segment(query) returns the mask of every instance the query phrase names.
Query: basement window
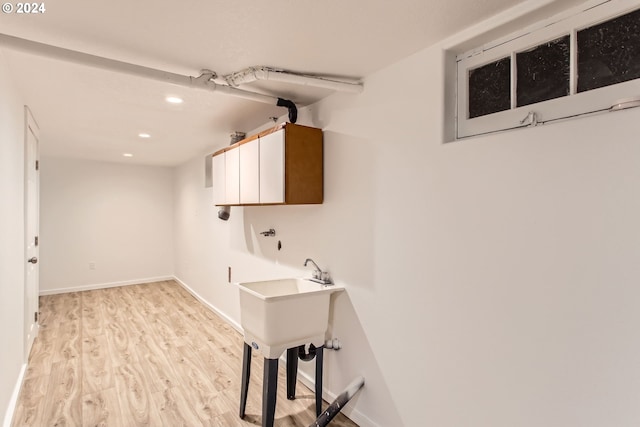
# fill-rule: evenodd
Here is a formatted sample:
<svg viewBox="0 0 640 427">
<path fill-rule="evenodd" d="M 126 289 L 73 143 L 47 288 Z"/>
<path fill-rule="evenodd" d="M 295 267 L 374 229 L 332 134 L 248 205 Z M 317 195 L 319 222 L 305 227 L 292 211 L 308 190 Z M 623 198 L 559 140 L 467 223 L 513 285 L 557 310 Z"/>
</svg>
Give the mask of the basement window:
<svg viewBox="0 0 640 427">
<path fill-rule="evenodd" d="M 457 56 L 457 139 L 483 134 L 542 124 L 568 118 L 607 111 L 621 100 L 640 96 L 640 10 L 637 3 L 630 0 L 600 0 L 589 2 L 510 36 Z"/>
</svg>

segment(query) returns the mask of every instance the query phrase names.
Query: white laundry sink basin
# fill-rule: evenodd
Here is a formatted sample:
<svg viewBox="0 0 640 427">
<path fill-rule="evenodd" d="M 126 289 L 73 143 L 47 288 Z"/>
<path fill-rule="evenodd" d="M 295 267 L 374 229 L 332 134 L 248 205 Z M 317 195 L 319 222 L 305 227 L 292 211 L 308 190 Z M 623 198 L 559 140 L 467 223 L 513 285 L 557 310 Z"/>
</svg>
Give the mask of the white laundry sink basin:
<svg viewBox="0 0 640 427">
<path fill-rule="evenodd" d="M 332 285 L 327 286 L 307 279 L 290 278 L 286 279 L 240 283 L 241 324 L 244 331 L 245 342 L 262 353 L 264 357 L 272 359 L 280 357 L 284 350 L 311 342 L 317 347 L 324 345 L 325 333 L 327 329 L 331 294 L 345 289 Z"/>
</svg>

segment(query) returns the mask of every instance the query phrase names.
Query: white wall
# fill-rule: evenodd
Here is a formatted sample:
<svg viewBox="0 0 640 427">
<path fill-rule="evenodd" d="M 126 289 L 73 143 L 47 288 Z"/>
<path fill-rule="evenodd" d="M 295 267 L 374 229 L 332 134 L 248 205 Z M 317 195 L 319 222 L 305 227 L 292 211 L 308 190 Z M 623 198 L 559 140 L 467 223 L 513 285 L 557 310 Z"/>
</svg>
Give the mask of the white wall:
<svg viewBox="0 0 640 427">
<path fill-rule="evenodd" d="M 367 381 L 354 406 L 372 422 L 359 418 L 363 425 L 396 426 L 631 426 L 640 424 L 640 342 L 637 338 L 640 292 L 640 166 L 640 109 L 631 110 L 443 144 L 443 51 L 434 45 L 367 78 L 363 95 L 336 94 L 300 112 L 300 122 L 325 129 L 325 204 L 318 206 L 233 208 L 228 224 L 217 219 L 209 191 L 202 188 L 202 159 L 194 159 L 176 171 L 176 275 L 231 318 L 239 322 L 237 292 L 226 280 L 226 266 L 232 265 L 236 281 L 309 272 L 300 268 L 305 257 L 312 257 L 348 289 L 336 300 L 332 320 L 333 335 L 343 340 L 344 349 L 327 355 L 327 387 L 335 393 L 360 373 Z M 258 232 L 274 227 L 277 238 L 261 237 Z M 276 239 L 282 240 L 283 251 L 275 250 Z"/>
<path fill-rule="evenodd" d="M 120 164 L 72 159 L 61 159 L 48 157 L 41 160 L 41 222 L 40 226 L 41 250 L 40 288 L 42 293 L 78 290 L 100 286 L 139 282 L 173 276 L 173 172 L 171 168 Z M 89 263 L 95 263 L 95 269 L 90 269 Z"/>
<path fill-rule="evenodd" d="M 6 416 L 11 397 L 18 380 L 21 368 L 25 362 L 24 347 L 24 271 L 25 267 L 24 234 L 24 103 L 14 86 L 4 58 L 0 50 L 0 197 L 1 201 L 0 206 L 0 342 L 2 346 L 0 353 L 0 421 Z"/>
</svg>

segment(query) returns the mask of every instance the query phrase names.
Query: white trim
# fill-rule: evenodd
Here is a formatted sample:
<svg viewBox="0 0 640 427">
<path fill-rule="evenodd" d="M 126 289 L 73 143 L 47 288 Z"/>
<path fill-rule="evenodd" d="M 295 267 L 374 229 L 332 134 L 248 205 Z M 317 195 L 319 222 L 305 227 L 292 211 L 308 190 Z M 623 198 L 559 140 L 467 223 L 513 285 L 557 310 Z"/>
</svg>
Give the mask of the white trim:
<svg viewBox="0 0 640 427">
<path fill-rule="evenodd" d="M 156 277 L 138 279 L 114 282 L 95 284 L 84 285 L 65 288 L 61 288 L 44 290 L 40 290 L 39 295 L 51 295 L 64 293 L 77 292 L 100 289 L 132 285 L 149 283 L 161 281 L 173 280 L 174 276 L 162 276 Z"/>
<path fill-rule="evenodd" d="M 570 8 L 552 16 L 534 23 L 523 28 L 518 29 L 517 31 L 492 41 L 481 46 L 476 46 L 473 50 L 459 54 L 457 58 L 458 61 L 480 54 L 492 49 L 499 47 L 512 41 L 556 24 L 579 15 L 584 12 L 610 2 L 620 0 L 590 0 L 575 7 Z M 514 15 L 514 19 L 520 18 L 523 15 Z M 535 10 L 530 7 L 524 9 L 530 11 Z M 541 44 L 542 43 L 533 43 L 531 47 Z M 493 22 L 493 19 L 488 20 Z"/>
<path fill-rule="evenodd" d="M 21 390 L 24 378 L 26 371 L 27 365 L 25 362 L 22 366 L 16 383 L 7 408 L 5 414 L 3 423 L 3 427 L 10 427 L 12 423 L 19 394 Z"/>
<path fill-rule="evenodd" d="M 578 30 L 610 20 L 637 9 L 638 5 L 635 0 L 592 0 L 539 22 L 515 33 L 479 47 L 458 56 L 457 69 L 457 112 L 457 139 L 529 126 L 521 121 L 531 113 L 536 113 L 536 125 L 598 112 L 606 112 L 619 99 L 640 94 L 640 78 L 575 94 L 576 75 L 575 36 Z M 570 86 L 569 95 L 516 108 L 515 77 L 515 54 L 563 36 L 571 35 L 570 63 L 572 67 L 570 71 Z M 474 118 L 467 118 L 468 104 L 468 71 L 505 57 L 511 57 L 512 76 L 511 81 L 511 99 L 512 105 L 510 109 Z"/>
<path fill-rule="evenodd" d="M 222 318 L 231 326 L 240 333 L 242 334 L 244 333 L 243 329 L 240 324 L 233 319 L 225 313 L 210 303 L 191 288 L 187 284 L 177 277 L 173 276 L 172 278 L 200 302 Z"/>
</svg>

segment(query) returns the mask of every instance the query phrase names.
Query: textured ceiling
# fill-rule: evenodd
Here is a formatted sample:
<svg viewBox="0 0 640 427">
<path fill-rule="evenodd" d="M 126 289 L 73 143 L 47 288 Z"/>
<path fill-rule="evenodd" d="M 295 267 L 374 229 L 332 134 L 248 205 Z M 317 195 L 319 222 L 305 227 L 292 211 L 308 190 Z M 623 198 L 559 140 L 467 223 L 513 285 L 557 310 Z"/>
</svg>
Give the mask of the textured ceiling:
<svg viewBox="0 0 640 427">
<path fill-rule="evenodd" d="M 515 0 L 346 0 L 216 0 L 184 2 L 161 0 L 116 1 L 112 0 L 59 0 L 46 2 L 46 13 L 32 15 L 0 14 L 0 33 L 186 75 L 197 76 L 204 67 L 224 75 L 251 66 L 262 65 L 302 72 L 338 77 L 361 78 L 519 2 Z M 252 129 L 265 123 L 270 116 L 280 116 L 286 112 L 282 108 L 203 91 L 184 88 L 3 49 L 2 53 L 7 61 L 20 89 L 41 127 L 42 154 L 161 165 L 176 165 L 211 148 L 225 144 L 231 131 Z M 329 95 L 332 91 L 263 82 L 259 85 L 243 86 L 249 90 L 260 90 L 291 99 L 303 106 Z M 162 100 L 169 94 L 181 95 L 186 101 L 180 106 L 170 106 Z M 148 132 L 153 136 L 145 141 L 137 137 L 139 132 Z M 134 158 L 122 159 L 122 152 L 133 152 Z"/>
</svg>

